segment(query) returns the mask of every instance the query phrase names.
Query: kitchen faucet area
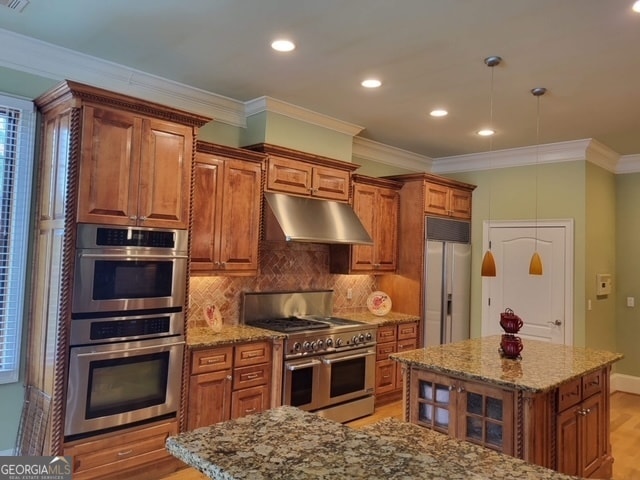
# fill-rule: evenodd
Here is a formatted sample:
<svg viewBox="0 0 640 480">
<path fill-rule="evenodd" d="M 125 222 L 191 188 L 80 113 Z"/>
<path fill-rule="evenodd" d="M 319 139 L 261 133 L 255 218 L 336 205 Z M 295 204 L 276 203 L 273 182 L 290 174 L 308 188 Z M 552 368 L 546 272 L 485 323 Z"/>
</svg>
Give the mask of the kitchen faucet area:
<svg viewBox="0 0 640 480">
<path fill-rule="evenodd" d="M 0 425 L 0 462 L 64 462 L 74 480 L 149 480 L 494 479 L 499 480 L 640 479 L 640 324 L 637 317 L 640 227 L 640 138 L 632 106 L 639 104 L 640 63 L 619 53 L 640 41 L 640 7 L 631 0 L 409 1 L 391 4 L 369 0 L 194 2 L 189 11 L 165 0 L 113 1 L 90 8 L 77 0 L 0 2 L 0 143 Z"/>
</svg>

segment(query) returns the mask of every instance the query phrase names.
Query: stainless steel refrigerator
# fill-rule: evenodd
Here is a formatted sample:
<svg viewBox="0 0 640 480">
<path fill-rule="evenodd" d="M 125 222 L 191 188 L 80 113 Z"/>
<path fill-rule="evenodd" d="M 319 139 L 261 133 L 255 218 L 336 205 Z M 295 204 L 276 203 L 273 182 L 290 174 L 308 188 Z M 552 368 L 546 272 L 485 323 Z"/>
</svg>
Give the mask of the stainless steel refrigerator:
<svg viewBox="0 0 640 480">
<path fill-rule="evenodd" d="M 470 225 L 466 222 L 427 217 L 427 231 L 425 248 L 424 315 L 424 345 L 428 346 L 468 339 L 470 335 L 470 280 L 471 260 Z"/>
</svg>

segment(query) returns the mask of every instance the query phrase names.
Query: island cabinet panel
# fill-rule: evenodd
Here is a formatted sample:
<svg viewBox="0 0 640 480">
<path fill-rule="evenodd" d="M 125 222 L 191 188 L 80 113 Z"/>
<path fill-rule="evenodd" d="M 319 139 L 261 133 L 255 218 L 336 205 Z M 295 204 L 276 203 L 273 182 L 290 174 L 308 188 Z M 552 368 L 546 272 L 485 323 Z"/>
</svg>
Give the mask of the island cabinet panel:
<svg viewBox="0 0 640 480">
<path fill-rule="evenodd" d="M 402 366 L 393 360 L 389 358 L 390 354 L 417 348 L 417 335 L 418 333 L 417 322 L 408 322 L 395 325 L 388 325 L 379 327 L 377 332 L 376 357 L 376 367 L 375 386 L 376 404 L 380 405 L 398 399 L 402 394 L 403 381 Z"/>
<path fill-rule="evenodd" d="M 202 142 L 198 142 L 196 147 L 197 151 L 194 166 L 194 183 L 192 205 L 193 215 L 191 237 L 191 272 L 195 274 L 238 275 L 255 275 L 258 270 L 258 252 L 261 212 L 261 185 L 263 156 L 252 152 Z"/>
<path fill-rule="evenodd" d="M 178 434 L 177 420 L 155 424 L 141 428 L 127 430 L 105 435 L 93 440 L 68 443 L 64 448 L 64 455 L 73 456 L 73 478 L 82 480 L 91 479 L 153 478 L 157 478 L 167 472 L 179 468 L 179 464 L 171 465 L 175 463 L 165 449 L 166 438 Z M 146 477 L 140 471 L 140 467 L 145 466 Z"/>
<path fill-rule="evenodd" d="M 87 104 L 83 107 L 82 122 L 81 155 L 79 167 L 77 222 L 186 229 L 188 225 L 189 197 L 194 133 L 191 127 L 164 120 L 147 117 L 131 112 Z"/>
<path fill-rule="evenodd" d="M 397 265 L 398 231 L 398 219 L 400 199 L 399 193 L 402 183 L 358 175 L 353 175 L 353 196 L 352 200 L 354 211 L 373 240 L 373 245 L 331 245 L 330 269 L 332 273 L 360 273 L 385 274 L 395 272 Z"/>
<path fill-rule="evenodd" d="M 268 154 L 265 190 L 338 201 L 347 202 L 351 191 L 351 173 L 357 169 L 359 165 L 305 152 L 265 143 L 243 147 L 250 150 Z"/>
<path fill-rule="evenodd" d="M 231 346 L 194 350 L 191 354 L 191 374 L 189 382 L 189 394 L 187 412 L 187 428 L 190 430 L 215 423 L 263 411 L 270 408 L 270 402 L 273 345 L 269 342 L 261 341 Z"/>
</svg>

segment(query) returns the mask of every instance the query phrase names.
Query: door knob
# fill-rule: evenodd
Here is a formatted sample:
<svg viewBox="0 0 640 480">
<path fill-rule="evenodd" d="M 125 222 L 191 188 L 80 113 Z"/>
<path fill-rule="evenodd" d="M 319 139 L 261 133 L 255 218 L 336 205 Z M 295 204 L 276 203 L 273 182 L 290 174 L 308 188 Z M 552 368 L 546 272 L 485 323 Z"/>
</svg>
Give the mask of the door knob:
<svg viewBox="0 0 640 480">
<path fill-rule="evenodd" d="M 558 326 L 562 325 L 562 321 L 558 319 L 554 320 L 556 321 L 549 321 L 546 323 L 552 324 L 550 325 Z"/>
</svg>

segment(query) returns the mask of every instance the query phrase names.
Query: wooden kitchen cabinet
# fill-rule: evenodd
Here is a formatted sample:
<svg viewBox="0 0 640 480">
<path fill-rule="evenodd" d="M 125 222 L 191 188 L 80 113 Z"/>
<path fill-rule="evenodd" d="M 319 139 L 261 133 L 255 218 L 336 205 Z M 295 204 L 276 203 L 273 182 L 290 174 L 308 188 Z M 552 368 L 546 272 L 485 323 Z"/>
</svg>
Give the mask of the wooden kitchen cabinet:
<svg viewBox="0 0 640 480">
<path fill-rule="evenodd" d="M 349 198 L 351 183 L 351 173 L 359 167 L 358 165 L 308 153 L 263 143 L 244 147 L 251 150 L 268 153 L 265 190 L 331 200 L 347 202 Z"/>
<path fill-rule="evenodd" d="M 191 372 L 190 376 L 187 415 L 187 426 L 189 430 L 263 411 L 270 407 L 272 359 L 272 346 L 270 342 L 262 341 L 230 346 L 193 350 L 191 357 Z"/>
<path fill-rule="evenodd" d="M 582 477 L 610 478 L 610 466 L 605 461 L 607 457 L 607 441 L 608 435 L 604 434 L 609 428 L 606 422 L 606 399 L 603 394 L 602 389 L 603 380 L 602 371 L 598 371 L 560 387 L 558 391 L 557 438 L 558 445 L 557 454 L 557 469 L 561 472 Z"/>
<path fill-rule="evenodd" d="M 378 405 L 399 399 L 402 393 L 403 382 L 402 367 L 400 364 L 389 358 L 390 354 L 417 348 L 417 322 L 408 322 L 395 325 L 387 325 L 379 327 L 377 331 L 375 388 L 376 402 Z"/>
<path fill-rule="evenodd" d="M 189 198 L 194 133 L 192 127 L 174 122 L 145 116 L 138 113 L 90 104 L 83 106 L 82 119 L 81 154 L 79 170 L 77 222 L 184 229 L 188 228 Z"/>
<path fill-rule="evenodd" d="M 373 240 L 373 245 L 330 245 L 330 269 L 332 273 L 374 273 L 385 274 L 395 272 L 397 263 L 398 215 L 399 209 L 399 190 L 403 184 L 398 182 L 359 175 L 353 175 L 353 207 L 356 214 Z"/>
<path fill-rule="evenodd" d="M 264 155 L 244 150 L 202 142 L 196 142 L 196 160 L 194 164 L 193 215 L 191 237 L 191 272 L 221 275 L 256 275 L 258 271 L 258 249 L 260 234 L 261 208 L 261 184 Z"/>
<path fill-rule="evenodd" d="M 471 191 L 442 183 L 436 183 L 429 181 L 425 181 L 425 203 L 424 210 L 426 214 L 444 216 L 460 219 L 471 220 L 471 203 L 472 195 Z"/>
</svg>

